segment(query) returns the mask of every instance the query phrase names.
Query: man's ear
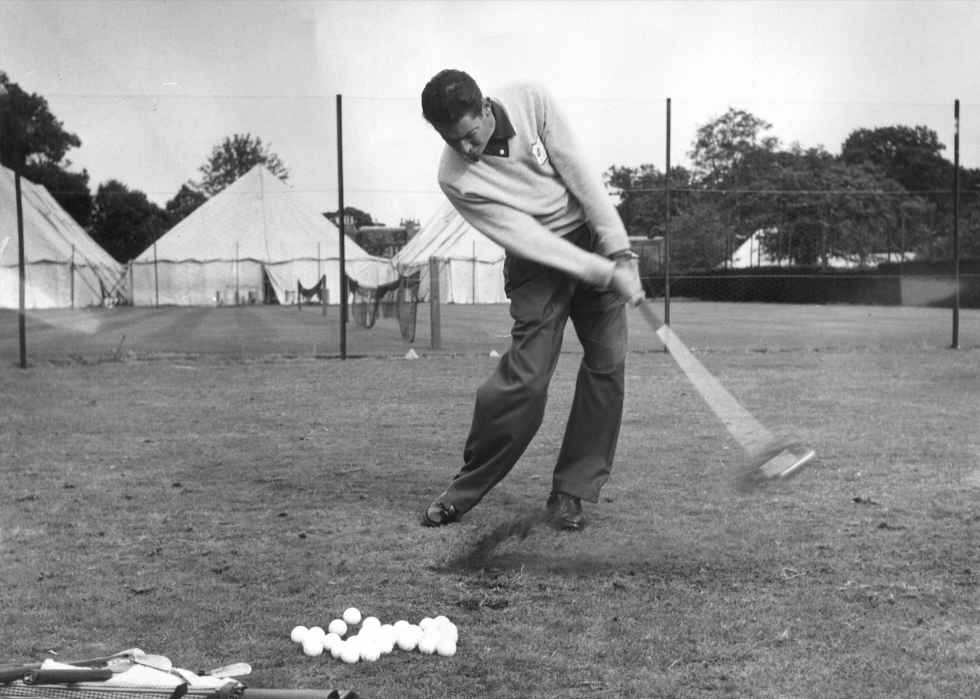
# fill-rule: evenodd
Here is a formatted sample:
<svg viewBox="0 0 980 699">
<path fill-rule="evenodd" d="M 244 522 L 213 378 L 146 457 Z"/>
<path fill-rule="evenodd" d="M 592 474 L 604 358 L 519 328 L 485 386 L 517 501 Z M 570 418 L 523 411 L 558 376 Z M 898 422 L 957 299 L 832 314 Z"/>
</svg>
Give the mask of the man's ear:
<svg viewBox="0 0 980 699">
<path fill-rule="evenodd" d="M 484 97 L 483 104 L 483 115 L 486 117 L 491 115 L 492 113 L 491 105 L 491 101 L 489 97 Z"/>
</svg>

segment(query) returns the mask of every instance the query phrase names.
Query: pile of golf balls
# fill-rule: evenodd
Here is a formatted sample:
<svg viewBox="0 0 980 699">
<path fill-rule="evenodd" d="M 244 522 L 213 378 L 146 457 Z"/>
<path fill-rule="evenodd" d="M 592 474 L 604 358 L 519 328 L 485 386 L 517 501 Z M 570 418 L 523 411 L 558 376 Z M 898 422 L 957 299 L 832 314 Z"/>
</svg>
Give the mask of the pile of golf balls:
<svg viewBox="0 0 980 699">
<path fill-rule="evenodd" d="M 447 617 L 440 615 L 433 618 L 425 617 L 416 625 L 403 619 L 391 624 L 382 624 L 380 620 L 372 615 L 362 619 L 360 611 L 355 608 L 348 608 L 341 617 L 331 621 L 325 630 L 320 626 L 307 627 L 300 625 L 293 628 L 290 637 L 293 642 L 301 645 L 303 651 L 307 656 L 314 657 L 327 654 L 346 663 L 352 664 L 361 661 L 374 662 L 397 649 L 404 651 L 418 651 L 425 654 L 448 657 L 455 654 L 458 640 L 458 629 Z M 356 626 L 361 627 L 354 633 Z"/>
</svg>

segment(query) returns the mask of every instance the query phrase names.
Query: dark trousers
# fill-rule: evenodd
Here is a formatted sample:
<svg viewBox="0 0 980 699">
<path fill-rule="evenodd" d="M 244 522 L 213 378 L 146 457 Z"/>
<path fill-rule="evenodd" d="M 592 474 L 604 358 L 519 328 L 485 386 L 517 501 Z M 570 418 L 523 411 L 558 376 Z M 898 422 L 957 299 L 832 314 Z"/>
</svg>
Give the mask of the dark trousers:
<svg viewBox="0 0 980 699">
<path fill-rule="evenodd" d="M 558 361 L 566 323 L 570 317 L 585 353 L 579 369 L 573 402 L 553 475 L 552 489 L 595 502 L 611 471 L 622 418 L 627 330 L 625 305 L 614 293 L 580 285 L 577 280 L 545 266 L 507 255 L 505 262 L 506 289 L 514 322 L 511 348 L 503 355 L 492 376 L 478 389 L 472 427 L 464 449 L 464 465 L 446 492 L 450 503 L 463 513 L 471 509 L 514 467 L 541 425 L 547 401 L 549 384 Z M 591 252 L 595 245 L 591 230 L 584 225 L 566 236 L 567 240 Z"/>
</svg>

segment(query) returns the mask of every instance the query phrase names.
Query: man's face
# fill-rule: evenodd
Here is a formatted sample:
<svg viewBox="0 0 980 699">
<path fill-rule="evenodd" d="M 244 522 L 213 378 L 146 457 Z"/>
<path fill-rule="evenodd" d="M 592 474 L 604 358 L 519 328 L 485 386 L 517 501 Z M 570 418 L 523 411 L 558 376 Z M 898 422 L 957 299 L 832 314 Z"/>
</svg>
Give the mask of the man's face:
<svg viewBox="0 0 980 699">
<path fill-rule="evenodd" d="M 454 124 L 446 125 L 434 125 L 435 129 L 450 147 L 472 160 L 477 161 L 491 137 L 495 128 L 495 121 L 490 106 L 489 100 L 485 98 L 482 111 L 475 115 L 466 115 Z"/>
</svg>

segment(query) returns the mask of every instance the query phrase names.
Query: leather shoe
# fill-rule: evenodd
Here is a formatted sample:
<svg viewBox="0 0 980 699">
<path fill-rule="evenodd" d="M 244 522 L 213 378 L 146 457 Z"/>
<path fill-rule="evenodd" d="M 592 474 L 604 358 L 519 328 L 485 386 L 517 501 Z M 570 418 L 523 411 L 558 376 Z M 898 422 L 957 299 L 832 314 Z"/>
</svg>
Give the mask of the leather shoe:
<svg viewBox="0 0 980 699">
<path fill-rule="evenodd" d="M 463 514 L 449 503 L 445 503 L 439 500 L 435 500 L 423 511 L 422 522 L 423 525 L 429 527 L 438 527 L 447 525 L 457 522 Z"/>
<path fill-rule="evenodd" d="M 588 522 L 582 513 L 581 499 L 563 492 L 552 492 L 547 502 L 546 510 L 550 518 L 549 525 L 554 529 L 568 531 L 577 531 L 585 528 Z"/>
</svg>

